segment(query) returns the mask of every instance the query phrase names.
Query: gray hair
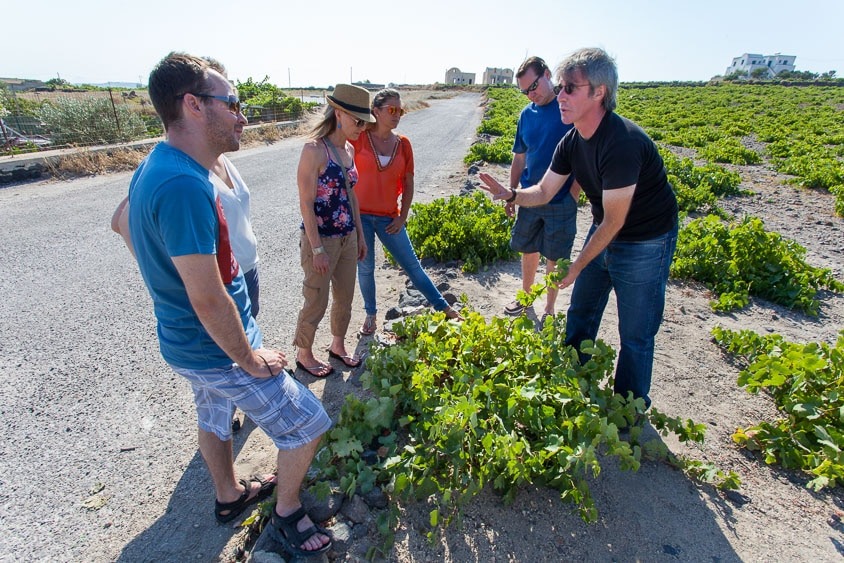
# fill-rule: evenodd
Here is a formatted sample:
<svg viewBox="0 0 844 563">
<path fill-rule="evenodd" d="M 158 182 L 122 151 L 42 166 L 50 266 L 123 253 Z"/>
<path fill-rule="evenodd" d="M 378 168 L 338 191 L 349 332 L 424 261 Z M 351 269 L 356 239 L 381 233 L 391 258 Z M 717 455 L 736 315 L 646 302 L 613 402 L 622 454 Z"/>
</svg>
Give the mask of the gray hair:
<svg viewBox="0 0 844 563">
<path fill-rule="evenodd" d="M 595 88 L 602 85 L 607 89 L 602 102 L 603 108 L 607 111 L 613 111 L 617 104 L 618 76 L 615 60 L 602 49 L 598 48 L 585 48 L 574 52 L 557 65 L 555 72 L 555 77 L 559 83 L 572 77 L 577 74 L 590 83 L 590 93 L 594 92 Z"/>
</svg>

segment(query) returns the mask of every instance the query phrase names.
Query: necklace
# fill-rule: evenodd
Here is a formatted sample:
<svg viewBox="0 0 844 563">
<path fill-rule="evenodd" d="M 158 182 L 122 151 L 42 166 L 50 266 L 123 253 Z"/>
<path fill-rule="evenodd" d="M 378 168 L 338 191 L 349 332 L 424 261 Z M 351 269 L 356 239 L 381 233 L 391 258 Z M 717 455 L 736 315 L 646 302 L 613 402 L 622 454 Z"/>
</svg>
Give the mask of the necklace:
<svg viewBox="0 0 844 563">
<path fill-rule="evenodd" d="M 378 170 L 382 171 L 393 162 L 397 153 L 400 142 L 399 138 L 393 134 L 386 141 L 379 138 L 367 131 L 366 134 L 375 159 Z M 382 152 L 389 154 L 383 154 L 379 152 L 373 140 L 373 138 L 377 139 L 386 146 L 386 144 L 394 139 L 396 141 L 392 146 L 392 147 Z M 388 164 L 382 165 L 380 156 L 389 156 Z"/>
</svg>

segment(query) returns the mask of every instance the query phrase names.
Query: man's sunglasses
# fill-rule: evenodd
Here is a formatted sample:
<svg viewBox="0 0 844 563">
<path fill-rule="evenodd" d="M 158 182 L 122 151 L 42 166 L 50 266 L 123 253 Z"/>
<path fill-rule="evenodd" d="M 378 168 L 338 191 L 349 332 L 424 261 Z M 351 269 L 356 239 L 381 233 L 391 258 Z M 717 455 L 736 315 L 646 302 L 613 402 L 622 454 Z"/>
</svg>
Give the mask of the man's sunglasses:
<svg viewBox="0 0 844 563">
<path fill-rule="evenodd" d="M 559 83 L 556 88 L 557 92 L 564 91 L 568 95 L 570 95 L 578 88 L 591 85 L 588 83 L 579 84 L 573 83 Z"/>
<path fill-rule="evenodd" d="M 404 108 L 400 108 L 395 106 L 386 106 L 379 108 L 388 112 L 390 116 L 394 116 L 398 114 L 403 117 L 406 113 L 406 111 Z"/>
<path fill-rule="evenodd" d="M 203 94 L 188 93 L 196 97 L 214 99 L 222 101 L 228 105 L 229 111 L 237 115 L 241 112 L 242 106 L 241 102 L 238 97 L 233 95 L 223 96 Z M 182 94 L 176 98 L 181 98 L 187 94 Z"/>
<path fill-rule="evenodd" d="M 522 89 L 520 90 L 522 94 L 527 95 L 531 92 L 535 91 L 537 89 L 539 81 L 542 78 L 543 74 L 540 74 L 529 86 L 527 89 Z"/>
</svg>

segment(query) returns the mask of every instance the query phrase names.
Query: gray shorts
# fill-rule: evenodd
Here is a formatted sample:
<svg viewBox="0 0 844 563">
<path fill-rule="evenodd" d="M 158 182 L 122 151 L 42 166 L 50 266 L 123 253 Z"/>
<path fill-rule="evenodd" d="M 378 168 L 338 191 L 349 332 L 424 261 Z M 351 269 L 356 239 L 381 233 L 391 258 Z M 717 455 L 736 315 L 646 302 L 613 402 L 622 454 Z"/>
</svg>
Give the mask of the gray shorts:
<svg viewBox="0 0 844 563">
<path fill-rule="evenodd" d="M 511 233 L 510 247 L 517 252 L 526 253 L 539 253 L 547 259 L 555 261 L 570 258 L 576 232 L 577 210 L 577 202 L 569 195 L 560 202 L 536 207 L 519 207 L 516 220 Z"/>
<path fill-rule="evenodd" d="M 237 406 L 268 435 L 279 449 L 288 450 L 303 446 L 318 438 L 331 427 L 331 421 L 320 402 L 309 389 L 284 372 L 273 378 L 254 378 L 236 364 L 224 368 L 194 370 L 171 366 L 174 371 L 189 381 L 193 389 L 199 427 L 204 431 L 215 434 L 220 440 L 227 441 L 232 439 L 231 420 Z"/>
</svg>

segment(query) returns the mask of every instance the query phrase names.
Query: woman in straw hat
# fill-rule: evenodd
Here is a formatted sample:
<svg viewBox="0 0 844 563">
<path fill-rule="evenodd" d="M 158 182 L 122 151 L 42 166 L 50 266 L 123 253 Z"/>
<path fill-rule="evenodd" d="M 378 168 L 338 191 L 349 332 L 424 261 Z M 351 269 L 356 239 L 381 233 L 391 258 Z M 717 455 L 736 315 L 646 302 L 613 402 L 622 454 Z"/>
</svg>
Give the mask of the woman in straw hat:
<svg viewBox="0 0 844 563">
<path fill-rule="evenodd" d="M 370 253 L 359 263 L 358 278 L 367 316 L 360 330 L 360 334 L 369 335 L 376 331 L 376 302 L 374 246 L 376 235 L 416 287 L 437 311 L 443 311 L 447 317 L 460 319 L 460 315 L 447 302 L 421 266 L 413 248 L 405 227 L 414 194 L 414 162 L 411 144 L 407 137 L 394 133 L 403 113 L 400 94 L 397 90 L 388 88 L 380 91 L 373 97 L 372 112 L 377 122 L 352 142 L 355 148 L 355 160 L 360 176 L 356 190 L 361 210 L 362 230 Z M 401 208 L 397 203 L 401 196 Z"/>
<path fill-rule="evenodd" d="M 294 340 L 297 349 L 296 366 L 316 377 L 326 377 L 334 371 L 331 365 L 315 358 L 312 347 L 316 330 L 327 309 L 330 287 L 333 298 L 330 317 L 332 341 L 327 353 L 351 369 L 360 365 L 362 359 L 346 352 L 345 337 L 351 317 L 351 309 L 354 293 L 357 261 L 365 257 L 367 250 L 362 233 L 358 204 L 353 188 L 359 179 L 354 160 L 354 149 L 347 141 L 357 139 L 366 124 L 375 121 L 369 109 L 369 94 L 364 88 L 338 83 L 332 95 L 327 96 L 327 105 L 323 116 L 313 127 L 300 157 L 297 179 L 302 218 L 300 248 L 301 263 L 304 271 L 303 294 L 305 301 L 299 315 Z"/>
</svg>

